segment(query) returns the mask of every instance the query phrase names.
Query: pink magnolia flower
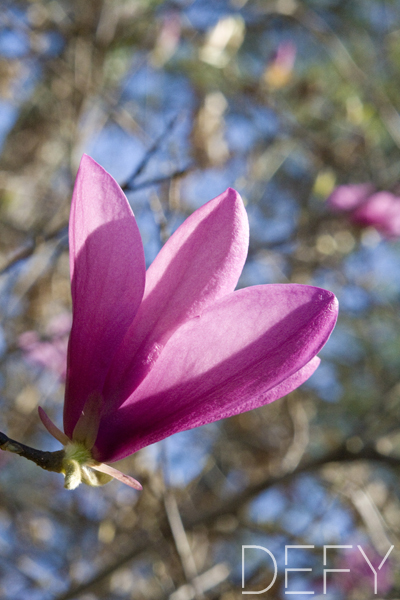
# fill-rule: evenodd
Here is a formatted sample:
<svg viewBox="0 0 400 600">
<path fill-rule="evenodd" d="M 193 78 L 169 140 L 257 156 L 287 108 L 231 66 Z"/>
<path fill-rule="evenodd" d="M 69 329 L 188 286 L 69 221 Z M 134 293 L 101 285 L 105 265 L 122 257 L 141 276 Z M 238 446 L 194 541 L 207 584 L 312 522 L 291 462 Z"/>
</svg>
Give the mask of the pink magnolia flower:
<svg viewBox="0 0 400 600">
<path fill-rule="evenodd" d="M 369 196 L 374 193 L 375 189 L 372 184 L 366 183 L 361 184 L 357 184 L 341 185 L 335 188 L 328 198 L 327 203 L 330 208 L 334 210 L 348 212 L 352 211 L 357 208 L 367 200 Z"/>
<path fill-rule="evenodd" d="M 83 156 L 77 176 L 72 201 L 69 231 L 73 323 L 69 341 L 63 434 L 40 409 L 42 421 L 49 431 L 66 446 L 66 458 L 74 463 L 66 465 L 66 487 L 74 487 L 87 476 L 87 467 L 110 474 L 138 488 L 140 484 L 105 464 L 125 457 L 148 445 L 180 431 L 196 427 L 267 404 L 285 395 L 309 378 L 320 362 L 316 355 L 328 339 L 337 319 L 337 300 L 330 291 L 303 285 L 261 285 L 234 291 L 246 259 L 248 244 L 248 221 L 242 200 L 236 191 L 229 189 L 194 212 L 168 240 L 146 273 L 142 243 L 136 221 L 124 193 L 112 177 L 88 156 Z"/>
<path fill-rule="evenodd" d="M 372 226 L 384 236 L 388 238 L 400 237 L 400 197 L 388 191 L 376 191 L 372 185 L 368 184 L 343 185 L 336 188 L 327 200 L 329 206 L 335 210 L 348 212 L 351 222 L 363 226 Z"/>
</svg>

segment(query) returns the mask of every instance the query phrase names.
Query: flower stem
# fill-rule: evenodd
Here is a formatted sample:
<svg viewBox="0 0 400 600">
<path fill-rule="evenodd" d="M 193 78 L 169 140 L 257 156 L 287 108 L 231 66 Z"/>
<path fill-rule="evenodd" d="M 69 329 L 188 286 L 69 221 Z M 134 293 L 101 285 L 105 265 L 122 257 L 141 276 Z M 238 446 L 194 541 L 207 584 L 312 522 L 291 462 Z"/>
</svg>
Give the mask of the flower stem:
<svg viewBox="0 0 400 600">
<path fill-rule="evenodd" d="M 33 462 L 40 467 L 49 471 L 62 472 L 63 468 L 63 461 L 65 454 L 64 450 L 51 452 L 38 450 L 11 439 L 6 435 L 0 431 L 0 450 L 11 452 L 19 455 Z"/>
</svg>

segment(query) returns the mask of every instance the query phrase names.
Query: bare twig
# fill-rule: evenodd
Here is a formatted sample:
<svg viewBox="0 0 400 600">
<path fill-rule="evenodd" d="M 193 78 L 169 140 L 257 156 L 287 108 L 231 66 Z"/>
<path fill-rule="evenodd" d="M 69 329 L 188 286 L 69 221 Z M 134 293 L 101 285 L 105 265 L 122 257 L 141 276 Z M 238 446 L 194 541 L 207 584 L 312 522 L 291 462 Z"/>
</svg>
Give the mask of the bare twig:
<svg viewBox="0 0 400 600">
<path fill-rule="evenodd" d="M 0 432 L 0 449 L 4 451 L 8 451 L 23 457 L 33 462 L 40 467 L 46 470 L 56 472 L 61 472 L 63 458 L 65 454 L 63 450 L 52 452 L 38 450 L 9 438 L 5 434 Z"/>
<path fill-rule="evenodd" d="M 195 580 L 198 574 L 195 562 L 181 517 L 177 503 L 173 493 L 167 492 L 164 499 L 164 503 L 168 520 L 176 547 L 178 552 L 185 575 L 187 581 L 192 583 L 195 589 L 196 594 L 195 595 L 196 598 L 202 598 L 203 595 L 200 589 L 196 587 Z"/>
<path fill-rule="evenodd" d="M 294 432 L 292 442 L 285 456 L 282 461 L 282 466 L 283 472 L 288 471 L 293 471 L 301 461 L 309 442 L 309 426 L 307 414 L 302 403 L 298 401 L 293 402 L 291 396 L 288 399 L 288 408 L 291 419 L 292 419 Z"/>
<path fill-rule="evenodd" d="M 123 190 L 131 189 L 132 182 L 143 172 L 152 157 L 158 150 L 163 142 L 173 129 L 178 120 L 179 116 L 179 112 L 178 114 L 174 116 L 168 124 L 163 132 L 154 142 L 148 150 L 139 164 L 132 174 L 125 183 L 121 186 Z"/>
<path fill-rule="evenodd" d="M 161 184 L 168 181 L 178 179 L 188 174 L 188 173 L 196 168 L 196 166 L 193 162 L 180 169 L 175 171 L 168 175 L 156 178 L 133 185 L 126 183 L 121 186 L 124 191 L 134 191 L 155 185 Z"/>
<path fill-rule="evenodd" d="M 68 228 L 67 224 L 63 223 L 54 231 L 46 235 L 38 235 L 12 253 L 5 265 L 0 270 L 0 276 L 7 273 L 10 269 L 18 263 L 31 257 L 39 245 L 53 240 L 58 238 L 60 239 L 67 234 Z"/>
</svg>

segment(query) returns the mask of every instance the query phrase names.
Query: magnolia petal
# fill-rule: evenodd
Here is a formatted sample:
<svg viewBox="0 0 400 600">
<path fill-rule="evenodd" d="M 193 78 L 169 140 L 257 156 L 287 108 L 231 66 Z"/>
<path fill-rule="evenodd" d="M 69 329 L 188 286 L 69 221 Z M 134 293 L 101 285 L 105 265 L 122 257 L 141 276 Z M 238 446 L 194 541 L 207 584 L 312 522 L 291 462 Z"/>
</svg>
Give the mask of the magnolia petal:
<svg viewBox="0 0 400 600">
<path fill-rule="evenodd" d="M 45 412 L 42 407 L 39 406 L 38 409 L 39 416 L 43 424 L 50 434 L 60 442 L 64 446 L 71 441 L 66 434 L 61 431 L 51 420 Z"/>
<path fill-rule="evenodd" d="M 73 323 L 69 342 L 67 382 L 64 410 L 64 429 L 70 437 L 88 398 L 92 393 L 100 393 L 111 361 L 138 309 L 143 295 L 145 276 L 144 252 L 137 224 L 127 200 L 120 187 L 107 172 L 88 156 L 83 156 L 75 183 L 69 224 L 71 284 L 73 307 Z"/>
<path fill-rule="evenodd" d="M 276 400 L 285 396 L 297 388 L 306 381 L 308 380 L 318 367 L 321 361 L 316 355 L 314 358 L 309 361 L 306 365 L 290 376 L 278 385 L 269 390 L 265 395 L 263 404 L 268 404 Z"/>
<path fill-rule="evenodd" d="M 92 393 L 85 403 L 83 410 L 73 430 L 72 441 L 82 443 L 89 451 L 93 446 L 97 437 L 100 419 L 100 411 L 102 399 L 100 394 Z"/>
<path fill-rule="evenodd" d="M 135 479 L 106 464 L 101 463 L 99 464 L 93 464 L 89 465 L 92 469 L 106 474 L 137 490 L 143 490 L 142 485 Z"/>
<path fill-rule="evenodd" d="M 199 316 L 182 325 L 169 340 L 157 362 L 157 368 L 153 369 L 132 396 L 109 418 L 101 421 L 93 455 L 98 460 L 110 462 L 132 453 L 140 448 L 179 431 L 191 428 L 252 409 L 274 400 L 301 384 L 317 365 L 311 361 L 328 339 L 337 319 L 337 301 L 331 292 L 310 286 L 292 285 L 267 285 L 243 289 L 227 296 Z"/>
<path fill-rule="evenodd" d="M 176 231 L 166 243 L 148 270 L 146 278 L 146 288 L 141 306 L 113 362 L 105 388 L 105 397 L 114 397 L 117 405 L 130 394 L 152 367 L 166 342 L 176 329 L 185 321 L 199 314 L 216 301 L 235 289 L 247 255 L 249 231 L 247 215 L 240 195 L 234 189 L 228 189 L 222 194 L 195 211 Z"/>
</svg>

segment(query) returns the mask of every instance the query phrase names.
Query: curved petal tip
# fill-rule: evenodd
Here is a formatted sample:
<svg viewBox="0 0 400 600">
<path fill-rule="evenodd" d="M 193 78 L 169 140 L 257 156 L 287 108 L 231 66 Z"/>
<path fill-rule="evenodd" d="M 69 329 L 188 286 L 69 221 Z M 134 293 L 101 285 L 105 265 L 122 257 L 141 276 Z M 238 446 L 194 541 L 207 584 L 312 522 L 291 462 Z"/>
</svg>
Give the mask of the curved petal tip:
<svg viewBox="0 0 400 600">
<path fill-rule="evenodd" d="M 49 433 L 60 442 L 64 446 L 70 442 L 70 440 L 65 433 L 62 432 L 51 420 L 42 408 L 39 405 L 38 410 L 39 416 L 43 424 Z"/>
<path fill-rule="evenodd" d="M 88 465 L 93 469 L 103 473 L 105 473 L 127 485 L 132 488 L 138 490 L 143 490 L 142 485 L 135 479 L 104 463 L 101 463 L 93 465 Z"/>
</svg>

